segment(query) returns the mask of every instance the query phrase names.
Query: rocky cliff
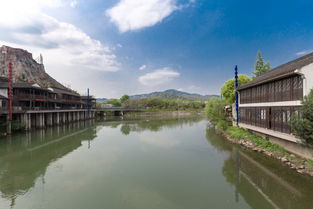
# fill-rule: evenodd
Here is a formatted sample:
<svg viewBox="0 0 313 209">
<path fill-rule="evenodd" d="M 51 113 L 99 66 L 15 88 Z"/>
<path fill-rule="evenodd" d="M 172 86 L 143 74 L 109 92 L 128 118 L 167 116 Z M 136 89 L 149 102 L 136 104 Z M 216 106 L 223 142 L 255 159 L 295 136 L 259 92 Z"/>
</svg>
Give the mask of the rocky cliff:
<svg viewBox="0 0 313 209">
<path fill-rule="evenodd" d="M 8 70 L 7 61 L 10 60 L 13 62 L 13 82 L 17 83 L 20 82 L 25 82 L 33 84 L 37 84 L 43 88 L 55 88 L 67 90 L 72 91 L 61 84 L 54 79 L 45 72 L 45 69 L 43 64 L 33 59 L 32 54 L 25 50 L 6 46 L 2 46 L 0 49 L 0 77 L 7 77 L 7 68 Z M 42 57 L 41 60 L 42 63 Z"/>
</svg>

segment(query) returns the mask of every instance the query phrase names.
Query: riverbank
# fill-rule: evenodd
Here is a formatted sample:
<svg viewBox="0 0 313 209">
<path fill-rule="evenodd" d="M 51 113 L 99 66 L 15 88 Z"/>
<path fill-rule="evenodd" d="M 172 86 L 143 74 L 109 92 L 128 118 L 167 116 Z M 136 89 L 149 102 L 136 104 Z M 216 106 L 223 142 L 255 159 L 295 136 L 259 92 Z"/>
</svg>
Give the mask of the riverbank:
<svg viewBox="0 0 313 209">
<path fill-rule="evenodd" d="M 245 148 L 262 154 L 269 157 L 276 159 L 280 161 L 291 169 L 292 169 L 301 174 L 304 174 L 313 177 L 313 161 L 305 159 L 301 157 L 291 153 L 287 151 L 282 147 L 267 140 L 248 131 L 238 127 L 232 127 L 230 126 L 223 129 L 216 128 L 221 135 L 223 135 L 226 140 L 234 144 L 237 144 Z"/>
</svg>

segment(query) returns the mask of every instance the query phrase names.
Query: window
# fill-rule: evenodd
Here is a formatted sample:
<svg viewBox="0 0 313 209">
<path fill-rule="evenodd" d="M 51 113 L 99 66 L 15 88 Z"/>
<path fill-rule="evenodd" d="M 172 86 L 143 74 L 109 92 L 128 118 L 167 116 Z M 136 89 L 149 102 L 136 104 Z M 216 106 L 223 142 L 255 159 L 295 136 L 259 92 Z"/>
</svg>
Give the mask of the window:
<svg viewBox="0 0 313 209">
<path fill-rule="evenodd" d="M 265 109 L 261 109 L 261 118 L 262 120 L 266 120 L 266 110 Z"/>
</svg>

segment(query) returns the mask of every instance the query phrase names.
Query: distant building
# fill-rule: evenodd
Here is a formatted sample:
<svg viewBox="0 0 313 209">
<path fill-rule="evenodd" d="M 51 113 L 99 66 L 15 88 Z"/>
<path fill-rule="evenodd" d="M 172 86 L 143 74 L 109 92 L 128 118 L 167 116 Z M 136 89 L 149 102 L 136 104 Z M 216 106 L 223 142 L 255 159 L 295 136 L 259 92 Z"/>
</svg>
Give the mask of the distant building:
<svg viewBox="0 0 313 209">
<path fill-rule="evenodd" d="M 32 58 L 32 54 L 25 50 L 6 46 L 2 46 L 0 49 L 0 123 L 7 122 L 9 114 L 8 95 L 8 60 L 13 61 L 13 68 L 12 91 L 13 95 L 12 100 L 12 118 L 14 122 L 18 122 L 25 125 L 25 129 L 38 128 L 71 122 L 95 117 L 95 110 L 96 106 L 95 99 L 91 96 L 87 98 L 79 94 L 71 89 L 64 86 L 48 75 L 45 71 L 41 54 L 39 58 L 39 63 Z"/>
<path fill-rule="evenodd" d="M 299 142 L 300 140 L 292 135 L 291 132 L 290 121 L 293 114 L 298 112 L 301 106 L 301 101 L 305 95 L 307 95 L 313 87 L 313 53 L 311 53 L 273 69 L 257 77 L 250 82 L 238 88 L 239 94 L 239 126 L 262 134 L 294 142 Z"/>
<path fill-rule="evenodd" d="M 87 107 L 87 100 L 84 100 L 79 94 L 72 91 L 73 90 L 60 89 L 51 87 L 49 88 L 43 88 L 38 85 L 24 82 L 20 82 L 16 83 L 13 83 L 13 107 L 14 111 L 23 110 L 41 110 L 64 109 L 82 109 Z M 8 83 L 6 78 L 0 78 L 0 94 L 2 99 L 2 103 L 5 104 L 7 100 L 8 96 Z M 1 106 L 6 108 L 6 105 Z M 89 100 L 92 100 L 91 96 Z"/>
</svg>

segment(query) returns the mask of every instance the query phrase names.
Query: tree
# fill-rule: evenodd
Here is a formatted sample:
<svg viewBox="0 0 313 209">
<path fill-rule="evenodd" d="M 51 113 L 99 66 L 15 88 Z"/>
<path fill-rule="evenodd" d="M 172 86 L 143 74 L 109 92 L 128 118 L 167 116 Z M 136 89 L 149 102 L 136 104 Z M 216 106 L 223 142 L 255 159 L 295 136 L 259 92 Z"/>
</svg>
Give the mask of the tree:
<svg viewBox="0 0 313 209">
<path fill-rule="evenodd" d="M 221 89 L 221 93 L 224 99 L 225 99 L 228 104 L 232 104 L 235 100 L 235 80 L 234 78 L 225 82 Z M 240 86 L 252 80 L 251 79 L 251 78 L 245 75 L 241 74 L 239 74 L 238 77 L 238 85 Z"/>
<path fill-rule="evenodd" d="M 262 56 L 260 51 L 258 51 L 257 54 L 257 59 L 255 65 L 254 77 L 256 77 L 270 70 L 270 64 L 269 62 L 265 63 Z"/>
<path fill-rule="evenodd" d="M 120 99 L 121 103 L 124 104 L 128 99 L 129 101 L 129 96 L 125 94 L 126 95 L 123 95 Z"/>
<path fill-rule="evenodd" d="M 109 99 L 107 102 L 107 104 L 111 104 L 116 107 L 120 107 L 121 105 L 121 104 L 120 100 L 112 98 L 113 99 Z"/>
<path fill-rule="evenodd" d="M 303 99 L 302 104 L 303 105 L 300 111 L 301 114 L 294 114 L 291 121 L 291 125 L 293 134 L 303 139 L 307 142 L 313 143 L 313 88 L 308 95 L 304 97 L 304 101 Z"/>
<path fill-rule="evenodd" d="M 225 113 L 224 108 L 226 105 L 226 100 L 222 98 L 211 98 L 206 105 L 205 110 L 207 117 L 214 123 L 216 123 L 221 120 L 225 120 L 226 118 L 226 117 Z"/>
</svg>

